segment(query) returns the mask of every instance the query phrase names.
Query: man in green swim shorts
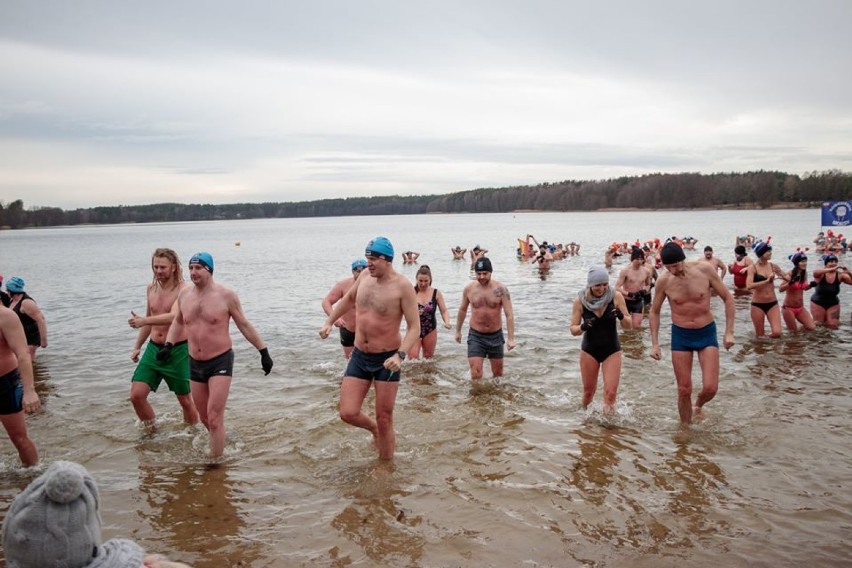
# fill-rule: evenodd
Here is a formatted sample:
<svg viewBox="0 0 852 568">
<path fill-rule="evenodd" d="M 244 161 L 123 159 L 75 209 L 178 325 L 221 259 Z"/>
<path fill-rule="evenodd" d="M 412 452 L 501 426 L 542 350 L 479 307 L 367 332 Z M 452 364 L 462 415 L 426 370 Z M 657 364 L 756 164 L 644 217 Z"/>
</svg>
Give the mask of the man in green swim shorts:
<svg viewBox="0 0 852 568">
<path fill-rule="evenodd" d="M 181 289 L 190 285 L 183 280 L 181 265 L 176 253 L 170 248 L 159 248 L 154 251 L 152 258 L 153 281 L 147 286 L 147 307 L 145 316 L 139 316 L 131 311 L 131 317 L 128 321 L 129 326 L 140 330 L 130 359 L 139 363 L 132 378 L 130 399 L 137 416 L 148 429 L 156 428 L 155 412 L 148 400 L 149 392 L 156 391 L 163 379 L 177 397 L 182 409 L 185 423 L 197 424 L 199 416 L 190 393 L 188 344 L 185 333 L 176 343 L 167 361 L 158 361 L 156 355 L 163 346 L 176 310 L 176 299 Z M 140 350 L 146 339 L 150 340 L 140 361 Z"/>
</svg>

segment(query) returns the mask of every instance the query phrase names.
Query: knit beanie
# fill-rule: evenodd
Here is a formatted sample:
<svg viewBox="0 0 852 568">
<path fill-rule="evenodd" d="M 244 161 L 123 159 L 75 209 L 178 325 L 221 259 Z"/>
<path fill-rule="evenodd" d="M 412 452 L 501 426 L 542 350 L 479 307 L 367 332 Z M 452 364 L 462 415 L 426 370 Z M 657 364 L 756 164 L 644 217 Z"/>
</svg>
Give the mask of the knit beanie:
<svg viewBox="0 0 852 568">
<path fill-rule="evenodd" d="M 8 568 L 43 568 L 47 567 L 76 568 L 141 568 L 144 554 L 142 550 L 134 541 L 115 539 L 101 544 L 101 523 L 98 507 L 98 492 L 94 479 L 82 465 L 68 461 L 56 461 L 12 501 L 3 526 L 3 544 Z"/>
</svg>

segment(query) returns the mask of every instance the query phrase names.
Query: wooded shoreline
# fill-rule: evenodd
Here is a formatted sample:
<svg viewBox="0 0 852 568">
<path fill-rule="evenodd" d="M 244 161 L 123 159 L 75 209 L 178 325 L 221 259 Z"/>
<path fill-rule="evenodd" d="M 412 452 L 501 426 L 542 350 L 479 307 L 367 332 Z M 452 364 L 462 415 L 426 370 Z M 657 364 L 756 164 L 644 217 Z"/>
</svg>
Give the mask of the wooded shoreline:
<svg viewBox="0 0 852 568">
<path fill-rule="evenodd" d="M 802 177 L 781 172 L 652 174 L 595 181 L 566 181 L 528 186 L 477 189 L 441 195 L 355 197 L 301 202 L 282 202 L 215 204 L 160 203 L 147 205 L 105 206 L 64 210 L 54 207 L 25 208 L 21 199 L 6 204 L 0 203 L 0 227 L 11 229 L 89 224 L 139 223 L 262 218 L 291 218 L 420 214 L 536 212 L 751 209 L 819 208 L 824 201 L 852 199 L 852 174 L 831 170 Z"/>
</svg>

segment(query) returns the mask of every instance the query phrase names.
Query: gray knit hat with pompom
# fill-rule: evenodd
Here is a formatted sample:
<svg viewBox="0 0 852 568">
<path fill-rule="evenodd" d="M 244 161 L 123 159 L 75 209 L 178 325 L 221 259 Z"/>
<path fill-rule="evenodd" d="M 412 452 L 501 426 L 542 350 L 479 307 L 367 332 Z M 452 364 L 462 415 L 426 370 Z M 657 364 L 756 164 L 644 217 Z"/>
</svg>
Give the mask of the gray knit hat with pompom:
<svg viewBox="0 0 852 568">
<path fill-rule="evenodd" d="M 56 461 L 12 501 L 3 526 L 3 545 L 8 568 L 41 568 L 50 567 L 75 568 L 141 568 L 144 553 L 138 545 L 131 540 L 114 539 L 102 544 L 101 537 L 101 523 L 98 507 L 98 491 L 95 481 L 83 466 L 69 461 Z"/>
</svg>

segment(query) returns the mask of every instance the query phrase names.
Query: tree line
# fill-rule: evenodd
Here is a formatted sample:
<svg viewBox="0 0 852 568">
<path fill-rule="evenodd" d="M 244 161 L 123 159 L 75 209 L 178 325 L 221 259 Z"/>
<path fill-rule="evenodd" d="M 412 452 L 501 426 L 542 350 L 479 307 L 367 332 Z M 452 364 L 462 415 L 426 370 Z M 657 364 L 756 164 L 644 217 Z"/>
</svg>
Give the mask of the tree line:
<svg viewBox="0 0 852 568">
<path fill-rule="evenodd" d="M 508 212 L 522 210 L 555 211 L 589 211 L 625 208 L 648 209 L 673 209 L 751 207 L 766 208 L 781 204 L 815 208 L 823 201 L 852 199 L 852 174 L 834 170 L 821 172 L 815 171 L 802 176 L 772 171 L 708 174 L 688 173 L 629 176 L 597 181 L 563 181 L 536 185 L 478 189 L 440 195 L 358 197 L 299 202 L 278 202 L 223 204 L 197 204 L 163 203 L 147 205 L 109 206 L 64 210 L 57 207 L 25 207 L 21 198 L 6 204 L 0 200 L 0 228 L 20 228 L 68 225 L 190 221 L 232 219 L 391 215 L 407 214 Z"/>
</svg>

